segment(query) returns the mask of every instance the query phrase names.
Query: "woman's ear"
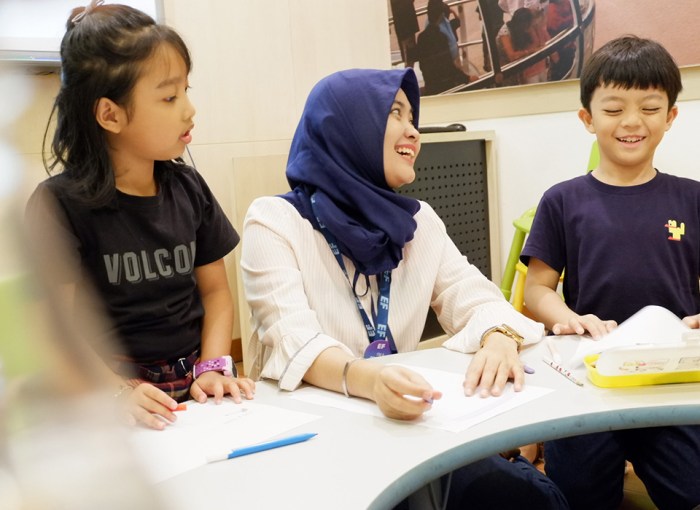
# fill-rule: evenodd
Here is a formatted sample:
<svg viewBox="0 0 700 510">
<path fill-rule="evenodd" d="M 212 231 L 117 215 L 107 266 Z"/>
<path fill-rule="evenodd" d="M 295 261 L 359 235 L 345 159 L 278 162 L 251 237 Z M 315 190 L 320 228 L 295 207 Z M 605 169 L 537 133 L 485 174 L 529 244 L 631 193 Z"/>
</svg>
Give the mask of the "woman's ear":
<svg viewBox="0 0 700 510">
<path fill-rule="evenodd" d="M 579 119 L 582 121 L 586 130 L 595 135 L 595 128 L 592 121 L 592 115 L 588 109 L 582 107 L 579 109 L 578 114 Z"/>
<path fill-rule="evenodd" d="M 98 123 L 102 128 L 109 132 L 117 134 L 121 131 L 126 117 L 122 108 L 112 100 L 102 97 L 97 102 L 95 110 L 95 116 Z"/>
</svg>

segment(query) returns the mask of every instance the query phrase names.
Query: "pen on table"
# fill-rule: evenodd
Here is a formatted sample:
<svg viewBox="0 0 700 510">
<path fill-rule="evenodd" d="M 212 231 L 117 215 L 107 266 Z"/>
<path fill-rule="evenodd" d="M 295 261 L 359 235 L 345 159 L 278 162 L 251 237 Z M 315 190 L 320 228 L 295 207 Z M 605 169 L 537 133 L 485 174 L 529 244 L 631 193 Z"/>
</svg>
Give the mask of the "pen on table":
<svg viewBox="0 0 700 510">
<path fill-rule="evenodd" d="M 406 398 L 410 400 L 421 401 L 432 405 L 434 403 L 434 399 L 432 398 L 425 398 L 414 396 L 415 395 L 403 394 L 404 398 Z"/>
<path fill-rule="evenodd" d="M 552 359 L 555 363 L 560 364 L 562 363 L 561 357 L 559 352 L 554 342 L 553 337 L 547 337 L 546 341 L 547 345 L 552 357 Z"/>
<path fill-rule="evenodd" d="M 579 380 L 567 369 L 547 358 L 543 358 L 543 361 L 559 373 L 565 377 L 572 382 L 579 386 L 583 386 L 583 383 Z"/>
<path fill-rule="evenodd" d="M 304 433 L 274 440 L 234 449 L 228 452 L 221 454 L 217 454 L 207 457 L 207 462 L 212 462 L 229 459 L 260 452 L 276 448 L 294 444 L 306 441 L 317 435 L 317 433 Z"/>
</svg>

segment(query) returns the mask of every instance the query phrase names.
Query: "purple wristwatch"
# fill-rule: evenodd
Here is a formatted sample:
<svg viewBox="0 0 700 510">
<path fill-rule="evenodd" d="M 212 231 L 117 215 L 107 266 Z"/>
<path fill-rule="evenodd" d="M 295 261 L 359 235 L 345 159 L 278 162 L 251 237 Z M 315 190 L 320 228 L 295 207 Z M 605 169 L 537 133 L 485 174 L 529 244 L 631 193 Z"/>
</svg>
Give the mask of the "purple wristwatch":
<svg viewBox="0 0 700 510">
<path fill-rule="evenodd" d="M 226 376 L 234 376 L 234 369 L 232 359 L 230 355 L 226 355 L 224 356 L 196 363 L 193 368 L 193 378 L 195 379 L 205 372 L 212 371 L 217 371 L 221 372 Z"/>
</svg>

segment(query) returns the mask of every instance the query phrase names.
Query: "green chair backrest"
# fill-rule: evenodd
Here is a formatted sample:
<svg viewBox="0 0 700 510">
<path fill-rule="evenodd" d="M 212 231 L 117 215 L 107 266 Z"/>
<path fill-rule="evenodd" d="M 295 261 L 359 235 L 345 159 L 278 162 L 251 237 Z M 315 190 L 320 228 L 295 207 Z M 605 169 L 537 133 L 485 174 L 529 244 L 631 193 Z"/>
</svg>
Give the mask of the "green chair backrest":
<svg viewBox="0 0 700 510">
<path fill-rule="evenodd" d="M 597 140 L 595 140 L 592 145 L 591 149 L 586 173 L 590 172 L 599 166 L 600 160 L 599 148 L 598 145 Z"/>
</svg>

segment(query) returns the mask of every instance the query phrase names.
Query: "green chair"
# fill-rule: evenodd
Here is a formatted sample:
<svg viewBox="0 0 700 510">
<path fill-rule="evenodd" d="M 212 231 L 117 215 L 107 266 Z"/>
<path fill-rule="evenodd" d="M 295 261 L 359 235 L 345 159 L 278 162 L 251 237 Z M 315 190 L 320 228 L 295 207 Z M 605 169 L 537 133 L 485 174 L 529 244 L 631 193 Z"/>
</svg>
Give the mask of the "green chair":
<svg viewBox="0 0 700 510">
<path fill-rule="evenodd" d="M 513 221 L 513 225 L 515 230 L 504 272 L 501 281 L 501 290 L 507 300 L 511 301 L 511 295 L 514 308 L 519 311 L 523 311 L 524 305 L 524 284 L 527 271 L 527 267 L 519 261 L 519 257 L 525 242 L 525 238 L 530 231 L 536 210 L 536 207 L 532 207 L 524 212 L 520 217 Z M 595 169 L 599 165 L 600 157 L 597 140 L 593 140 L 586 171 L 587 173 Z M 519 278 L 515 281 L 516 274 Z M 515 282 L 515 289 L 513 289 L 513 284 Z"/>
<path fill-rule="evenodd" d="M 596 139 L 592 145 L 588 163 L 587 168 L 587 173 L 593 170 L 599 166 L 600 160 L 599 147 Z"/>
<path fill-rule="evenodd" d="M 532 207 L 523 213 L 520 217 L 513 221 L 513 225 L 515 230 L 504 273 L 501 282 L 501 290 L 505 298 L 510 301 L 516 269 L 526 236 L 530 231 L 536 210 L 536 207 Z"/>
</svg>

